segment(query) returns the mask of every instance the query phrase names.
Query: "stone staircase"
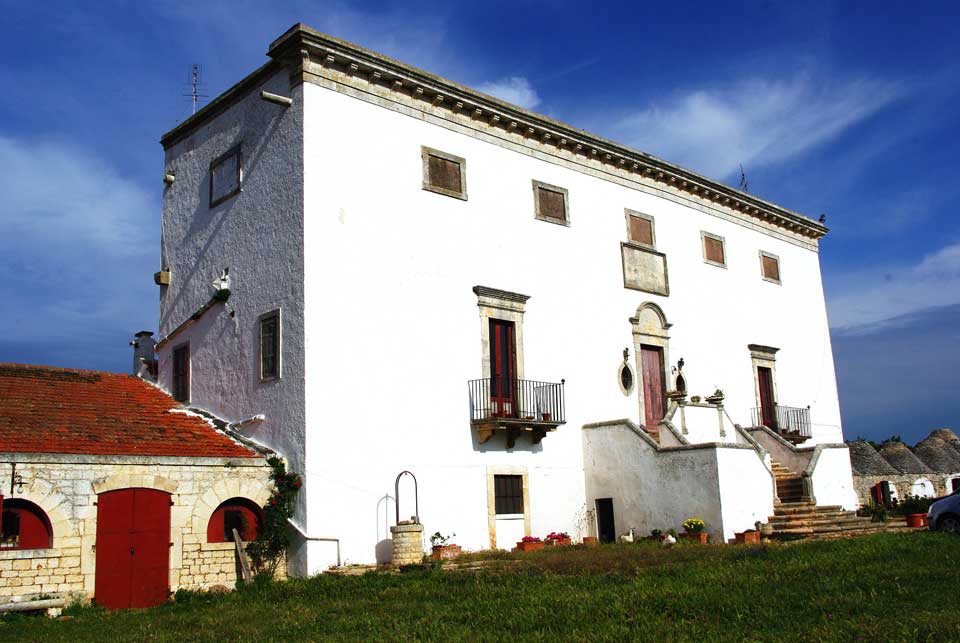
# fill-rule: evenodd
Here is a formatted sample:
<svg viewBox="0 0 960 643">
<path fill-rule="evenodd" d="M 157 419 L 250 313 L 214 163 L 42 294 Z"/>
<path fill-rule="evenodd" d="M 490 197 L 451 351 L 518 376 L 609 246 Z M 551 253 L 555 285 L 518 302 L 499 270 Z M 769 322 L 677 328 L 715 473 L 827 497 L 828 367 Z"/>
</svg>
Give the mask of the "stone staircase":
<svg viewBox="0 0 960 643">
<path fill-rule="evenodd" d="M 769 517 L 767 524 L 772 530 L 770 537 L 774 539 L 794 539 L 799 538 L 810 539 L 851 536 L 894 531 L 915 531 L 916 529 L 907 527 L 902 518 L 886 523 L 872 522 L 871 518 L 857 516 L 855 512 L 843 510 L 841 506 L 819 506 L 803 495 L 803 477 L 774 460 L 772 468 L 776 481 L 777 492 L 780 502 L 774 509 L 774 515 Z"/>
</svg>

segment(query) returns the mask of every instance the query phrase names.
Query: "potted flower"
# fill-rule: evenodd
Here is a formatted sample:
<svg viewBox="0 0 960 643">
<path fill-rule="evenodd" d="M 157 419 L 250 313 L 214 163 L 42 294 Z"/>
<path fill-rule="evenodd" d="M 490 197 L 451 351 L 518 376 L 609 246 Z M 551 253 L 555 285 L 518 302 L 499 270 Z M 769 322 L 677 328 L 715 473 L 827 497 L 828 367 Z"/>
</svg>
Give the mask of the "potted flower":
<svg viewBox="0 0 960 643">
<path fill-rule="evenodd" d="M 437 561 L 444 560 L 451 560 L 457 557 L 461 552 L 461 547 L 448 541 L 457 534 L 452 534 L 444 536 L 438 531 L 433 534 L 430 538 L 432 549 L 432 559 Z"/>
<path fill-rule="evenodd" d="M 522 540 L 517 543 L 516 551 L 525 552 L 542 550 L 544 547 L 544 542 L 538 537 L 528 536 L 524 536 Z"/>
<path fill-rule="evenodd" d="M 552 546 L 563 546 L 571 544 L 570 536 L 565 532 L 552 532 L 546 536 L 546 544 Z"/>
<path fill-rule="evenodd" d="M 685 533 L 680 536 L 685 540 L 690 540 L 705 545 L 708 541 L 708 534 L 704 532 L 705 523 L 702 519 L 696 518 L 688 518 L 683 523 Z"/>
<path fill-rule="evenodd" d="M 930 504 L 930 500 L 914 495 L 909 496 L 901 503 L 899 508 L 906 518 L 907 526 L 916 528 L 924 526 L 926 515 Z"/>
<path fill-rule="evenodd" d="M 715 404 L 713 405 L 721 404 L 723 401 L 725 396 L 723 391 L 719 388 L 716 388 L 714 393 L 705 397 L 705 401 L 710 404 Z"/>
<path fill-rule="evenodd" d="M 654 529 L 650 531 L 650 535 L 644 538 L 644 540 L 651 541 L 661 541 L 663 533 L 661 529 Z"/>
</svg>

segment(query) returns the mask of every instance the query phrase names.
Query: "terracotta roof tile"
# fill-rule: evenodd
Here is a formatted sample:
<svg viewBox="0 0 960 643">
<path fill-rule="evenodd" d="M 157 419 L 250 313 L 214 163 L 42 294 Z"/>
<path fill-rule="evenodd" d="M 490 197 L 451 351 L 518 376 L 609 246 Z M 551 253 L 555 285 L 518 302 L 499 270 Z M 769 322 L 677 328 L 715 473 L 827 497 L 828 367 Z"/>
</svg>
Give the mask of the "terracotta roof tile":
<svg viewBox="0 0 960 643">
<path fill-rule="evenodd" d="M 0 452 L 201 457 L 259 457 L 257 453 L 242 446 L 227 436 L 218 432 L 204 419 L 195 415 L 175 411 L 181 406 L 164 392 L 139 378 L 112 373 L 16 364 L 0 364 Z"/>
</svg>

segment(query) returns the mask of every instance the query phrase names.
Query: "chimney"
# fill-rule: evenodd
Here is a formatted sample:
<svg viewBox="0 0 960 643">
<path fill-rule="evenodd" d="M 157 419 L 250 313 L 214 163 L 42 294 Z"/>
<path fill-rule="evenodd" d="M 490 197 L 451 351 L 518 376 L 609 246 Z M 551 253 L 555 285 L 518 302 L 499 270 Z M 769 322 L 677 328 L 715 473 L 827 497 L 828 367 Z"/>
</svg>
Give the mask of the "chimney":
<svg viewBox="0 0 960 643">
<path fill-rule="evenodd" d="M 134 348 L 133 375 L 140 378 L 155 381 L 157 377 L 157 362 L 155 356 L 155 342 L 152 332 L 144 330 L 136 333 L 135 339 L 129 343 Z"/>
</svg>

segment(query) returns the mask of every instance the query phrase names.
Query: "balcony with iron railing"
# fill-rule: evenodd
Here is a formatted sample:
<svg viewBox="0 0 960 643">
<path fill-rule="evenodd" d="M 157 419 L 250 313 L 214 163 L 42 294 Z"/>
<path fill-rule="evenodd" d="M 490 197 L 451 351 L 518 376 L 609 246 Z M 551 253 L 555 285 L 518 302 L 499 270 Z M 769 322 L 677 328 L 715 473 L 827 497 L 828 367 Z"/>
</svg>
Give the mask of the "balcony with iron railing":
<svg viewBox="0 0 960 643">
<path fill-rule="evenodd" d="M 479 443 L 485 443 L 498 431 L 505 432 L 507 448 L 512 448 L 520 435 L 529 434 L 532 444 L 538 444 L 546 434 L 565 422 L 565 399 L 564 395 L 565 379 L 558 383 L 493 377 L 468 381 L 471 424 L 477 432 Z"/>
<path fill-rule="evenodd" d="M 794 444 L 801 443 L 812 437 L 812 428 L 810 414 L 810 407 L 803 408 L 782 406 L 777 404 L 770 407 L 752 408 L 752 421 L 754 426 L 766 426 Z"/>
</svg>

